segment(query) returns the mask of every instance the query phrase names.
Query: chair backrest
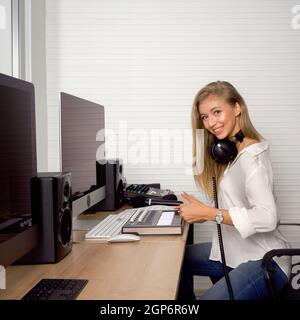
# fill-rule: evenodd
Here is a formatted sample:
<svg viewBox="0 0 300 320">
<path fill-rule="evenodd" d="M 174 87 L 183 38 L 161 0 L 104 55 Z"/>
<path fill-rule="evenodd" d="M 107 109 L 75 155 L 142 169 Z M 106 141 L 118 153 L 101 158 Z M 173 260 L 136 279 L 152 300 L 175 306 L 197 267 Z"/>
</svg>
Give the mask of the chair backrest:
<svg viewBox="0 0 300 320">
<path fill-rule="evenodd" d="M 288 284 L 285 289 L 281 292 L 280 297 L 281 300 L 300 300 L 300 262 L 299 262 L 292 265 L 291 273 L 290 278 Z"/>
</svg>

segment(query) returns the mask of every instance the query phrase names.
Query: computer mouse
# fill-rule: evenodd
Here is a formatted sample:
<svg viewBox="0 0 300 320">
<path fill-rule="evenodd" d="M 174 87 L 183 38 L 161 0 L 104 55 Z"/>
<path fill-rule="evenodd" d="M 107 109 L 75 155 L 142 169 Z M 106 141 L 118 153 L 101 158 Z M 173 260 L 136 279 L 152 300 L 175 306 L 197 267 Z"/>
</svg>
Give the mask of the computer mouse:
<svg viewBox="0 0 300 320">
<path fill-rule="evenodd" d="M 107 240 L 107 242 L 127 242 L 138 241 L 140 240 L 140 236 L 133 234 L 119 234 L 117 235 L 112 237 Z"/>
</svg>

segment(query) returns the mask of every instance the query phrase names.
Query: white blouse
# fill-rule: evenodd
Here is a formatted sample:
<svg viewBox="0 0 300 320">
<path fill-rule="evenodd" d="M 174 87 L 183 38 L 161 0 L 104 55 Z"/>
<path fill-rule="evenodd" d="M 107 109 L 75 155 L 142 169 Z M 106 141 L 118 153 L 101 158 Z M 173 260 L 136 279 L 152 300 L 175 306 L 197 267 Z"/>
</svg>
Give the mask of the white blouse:
<svg viewBox="0 0 300 320">
<path fill-rule="evenodd" d="M 222 232 L 226 263 L 230 267 L 235 268 L 241 263 L 253 260 L 260 260 L 265 253 L 273 249 L 288 248 L 289 244 L 277 228 L 279 220 L 276 208 L 275 198 L 273 192 L 273 177 L 272 168 L 268 152 L 268 143 L 265 141 L 253 144 L 243 149 L 232 163 L 228 165 L 220 182 L 220 190 L 218 196 L 219 208 L 227 209 L 232 220 L 234 226 L 222 224 Z M 210 255 L 211 260 L 221 261 L 217 230 L 216 230 L 213 236 L 212 247 Z M 290 257 L 273 258 L 288 276 L 290 272 Z"/>
</svg>

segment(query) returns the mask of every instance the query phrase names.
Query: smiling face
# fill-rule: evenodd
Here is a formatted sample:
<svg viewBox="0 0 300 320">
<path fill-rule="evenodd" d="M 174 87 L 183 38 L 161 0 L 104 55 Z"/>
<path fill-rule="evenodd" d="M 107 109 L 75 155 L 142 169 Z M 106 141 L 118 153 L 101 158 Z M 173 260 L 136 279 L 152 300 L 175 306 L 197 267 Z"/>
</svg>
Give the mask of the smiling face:
<svg viewBox="0 0 300 320">
<path fill-rule="evenodd" d="M 221 98 L 217 96 L 209 95 L 199 106 L 199 111 L 203 126 L 206 129 L 220 140 L 225 138 L 234 136 L 240 129 L 238 118 L 241 112 L 240 104 L 236 103 L 233 107 Z"/>
</svg>

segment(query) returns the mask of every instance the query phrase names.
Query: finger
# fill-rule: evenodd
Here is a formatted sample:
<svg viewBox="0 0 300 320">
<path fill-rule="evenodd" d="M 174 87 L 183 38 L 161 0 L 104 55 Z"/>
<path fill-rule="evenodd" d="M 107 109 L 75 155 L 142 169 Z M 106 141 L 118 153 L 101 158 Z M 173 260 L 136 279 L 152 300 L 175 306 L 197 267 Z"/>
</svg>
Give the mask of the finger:
<svg viewBox="0 0 300 320">
<path fill-rule="evenodd" d="M 180 206 L 176 206 L 175 205 L 174 209 L 180 216 L 181 211 Z"/>
<path fill-rule="evenodd" d="M 188 194 L 189 193 L 183 192 L 182 196 L 186 199 L 192 202 L 199 202 L 199 200 L 198 200 L 194 197 L 193 196 Z"/>
<path fill-rule="evenodd" d="M 185 209 L 186 208 L 190 205 L 187 204 L 183 204 L 178 207 L 180 207 L 180 211 L 184 211 Z"/>
<path fill-rule="evenodd" d="M 185 193 L 181 193 L 181 197 L 185 200 L 188 200 L 186 201 L 190 202 L 190 200 L 187 194 Z"/>
</svg>

